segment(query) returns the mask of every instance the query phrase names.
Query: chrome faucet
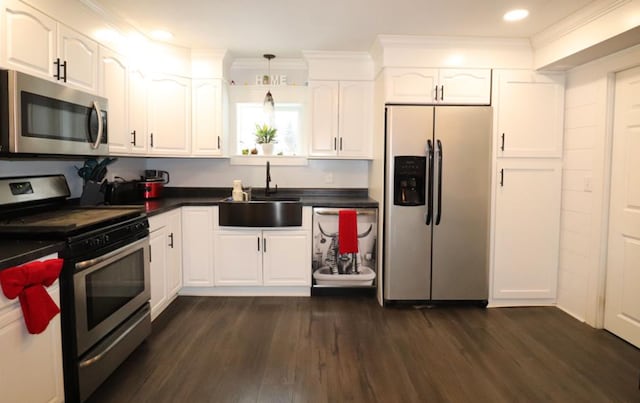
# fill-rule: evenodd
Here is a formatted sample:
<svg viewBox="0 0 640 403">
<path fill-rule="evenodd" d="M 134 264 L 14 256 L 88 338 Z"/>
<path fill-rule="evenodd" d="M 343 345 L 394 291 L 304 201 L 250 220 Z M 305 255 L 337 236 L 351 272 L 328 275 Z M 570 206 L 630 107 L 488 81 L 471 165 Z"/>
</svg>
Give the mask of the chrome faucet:
<svg viewBox="0 0 640 403">
<path fill-rule="evenodd" d="M 277 192 L 277 183 L 274 191 L 270 190 L 271 175 L 270 172 L 270 163 L 268 160 L 266 163 L 266 181 L 265 192 L 265 196 L 269 196 L 269 195 Z"/>
</svg>

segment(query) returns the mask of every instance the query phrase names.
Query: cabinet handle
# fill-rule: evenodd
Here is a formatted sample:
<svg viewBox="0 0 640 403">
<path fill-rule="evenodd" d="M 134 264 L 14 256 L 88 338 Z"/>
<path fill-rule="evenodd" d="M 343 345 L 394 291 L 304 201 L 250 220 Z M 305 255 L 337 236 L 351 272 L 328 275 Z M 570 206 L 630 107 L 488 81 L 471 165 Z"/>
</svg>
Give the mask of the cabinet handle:
<svg viewBox="0 0 640 403">
<path fill-rule="evenodd" d="M 339 148 L 341 152 L 343 148 L 343 139 L 344 138 L 340 137 L 340 141 L 339 143 L 340 147 Z"/>
<path fill-rule="evenodd" d="M 260 251 L 260 237 L 257 237 L 257 250 Z"/>
<path fill-rule="evenodd" d="M 152 260 L 152 252 L 151 245 L 149 245 L 149 261 L 151 264 Z"/>
<path fill-rule="evenodd" d="M 435 89 L 435 98 L 434 98 L 436 102 L 438 99 L 438 87 L 436 84 Z"/>
<path fill-rule="evenodd" d="M 502 133 L 501 136 L 501 151 L 504 151 L 505 143 L 505 133 Z"/>
<path fill-rule="evenodd" d="M 168 246 L 172 248 L 173 250 L 174 246 L 174 235 L 172 231 L 169 236 L 170 242 Z"/>
<path fill-rule="evenodd" d="M 217 145 L 218 151 L 221 147 L 221 143 L 220 136 L 218 136 L 217 139 Z"/>
<path fill-rule="evenodd" d="M 334 150 L 337 150 L 337 139 L 338 138 L 334 137 Z"/>
<path fill-rule="evenodd" d="M 153 133 L 150 133 L 150 145 L 153 149 L 154 145 L 154 137 Z"/>
<path fill-rule="evenodd" d="M 266 253 L 267 251 L 266 243 L 266 239 L 263 239 L 263 252 Z"/>
<path fill-rule="evenodd" d="M 60 60 L 61 59 L 57 58 L 56 59 L 53 63 L 56 67 L 56 72 L 54 75 L 54 79 L 55 77 L 58 81 L 60 78 Z"/>
<path fill-rule="evenodd" d="M 444 95 L 444 85 L 441 85 L 441 91 L 440 100 L 443 101 Z"/>
<path fill-rule="evenodd" d="M 501 169 L 500 172 L 500 186 L 503 187 L 504 185 L 504 169 Z"/>
<path fill-rule="evenodd" d="M 132 138 L 131 144 L 135 146 L 136 144 L 136 130 L 134 130 L 131 132 Z"/>
<path fill-rule="evenodd" d="M 64 73 L 63 82 L 67 83 L 67 61 L 65 60 L 62 65 L 63 69 L 64 69 Z"/>
</svg>

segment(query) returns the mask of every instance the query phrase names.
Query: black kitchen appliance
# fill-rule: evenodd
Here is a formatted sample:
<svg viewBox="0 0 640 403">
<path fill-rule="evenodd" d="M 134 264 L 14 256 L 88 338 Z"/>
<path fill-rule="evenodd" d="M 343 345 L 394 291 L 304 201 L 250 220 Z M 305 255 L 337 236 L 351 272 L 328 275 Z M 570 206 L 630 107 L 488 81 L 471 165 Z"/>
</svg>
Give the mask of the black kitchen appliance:
<svg viewBox="0 0 640 403">
<path fill-rule="evenodd" d="M 151 326 L 149 301 L 150 297 L 148 220 L 142 208 L 122 206 L 79 206 L 66 200 L 71 195 L 64 175 L 0 178 L 0 239 L 47 239 L 64 241 L 66 246 L 59 254 L 65 261 L 60 277 L 62 339 L 65 397 L 68 402 L 84 401 L 109 375 L 150 333 Z"/>
</svg>

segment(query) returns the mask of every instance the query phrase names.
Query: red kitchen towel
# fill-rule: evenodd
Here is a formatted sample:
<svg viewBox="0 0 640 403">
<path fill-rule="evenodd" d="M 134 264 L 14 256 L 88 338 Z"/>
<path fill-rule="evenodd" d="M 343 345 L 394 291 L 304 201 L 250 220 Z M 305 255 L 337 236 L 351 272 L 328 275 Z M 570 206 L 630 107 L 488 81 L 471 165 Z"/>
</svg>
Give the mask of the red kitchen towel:
<svg viewBox="0 0 640 403">
<path fill-rule="evenodd" d="M 339 253 L 341 254 L 358 252 L 357 227 L 357 212 L 354 210 L 339 210 L 339 217 L 338 227 L 339 231 Z"/>
<path fill-rule="evenodd" d="M 53 284 L 60 274 L 64 259 L 51 259 L 43 262 L 34 262 L 0 271 L 0 285 L 5 296 L 9 299 L 19 298 L 27 330 L 32 334 L 42 333 L 47 327 L 51 319 L 60 312 L 59 308 L 51 298 L 44 287 Z"/>
</svg>

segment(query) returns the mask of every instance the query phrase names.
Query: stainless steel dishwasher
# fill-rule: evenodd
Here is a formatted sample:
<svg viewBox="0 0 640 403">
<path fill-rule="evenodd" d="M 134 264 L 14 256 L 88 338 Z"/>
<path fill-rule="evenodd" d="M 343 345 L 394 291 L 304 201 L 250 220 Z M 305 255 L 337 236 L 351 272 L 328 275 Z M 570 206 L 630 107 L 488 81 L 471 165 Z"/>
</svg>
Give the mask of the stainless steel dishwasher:
<svg viewBox="0 0 640 403">
<path fill-rule="evenodd" d="M 377 283 L 377 263 L 376 259 L 377 241 L 377 208 L 333 208 L 315 207 L 313 211 L 313 232 L 312 283 L 314 295 L 331 294 L 331 289 L 343 291 L 347 289 L 365 291 L 375 290 Z M 338 249 L 339 245 L 338 226 L 339 222 L 339 214 L 340 210 L 355 210 L 357 215 L 358 253 L 340 254 Z"/>
</svg>

